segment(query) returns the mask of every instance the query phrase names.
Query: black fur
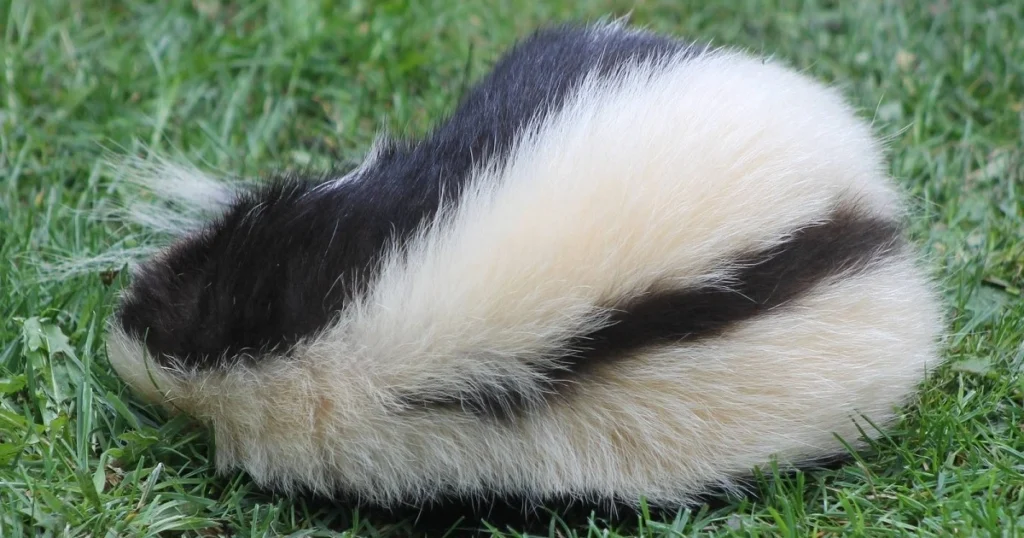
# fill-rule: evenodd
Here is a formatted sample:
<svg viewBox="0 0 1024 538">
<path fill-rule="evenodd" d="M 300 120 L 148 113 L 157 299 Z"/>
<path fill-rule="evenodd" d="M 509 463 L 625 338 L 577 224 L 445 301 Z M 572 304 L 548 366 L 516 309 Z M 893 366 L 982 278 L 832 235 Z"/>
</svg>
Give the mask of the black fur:
<svg viewBox="0 0 1024 538">
<path fill-rule="evenodd" d="M 527 389 L 484 384 L 475 391 L 436 396 L 401 395 L 402 403 L 413 409 L 435 407 L 455 408 L 487 417 L 508 420 L 555 396 L 567 396 L 575 382 L 594 370 L 643 349 L 711 337 L 738 323 L 785 306 L 829 278 L 863 269 L 872 262 L 899 249 L 902 242 L 900 223 L 865 215 L 850 207 L 841 207 L 834 211 L 828 221 L 802 228 L 781 244 L 769 250 L 740 256 L 735 262 L 740 268 L 730 286 L 703 287 L 684 289 L 655 289 L 640 299 L 608 306 L 614 309 L 608 326 L 594 332 L 578 336 L 566 346 L 567 352 L 555 367 L 537 368 L 537 378 L 543 381 Z"/>
<path fill-rule="evenodd" d="M 512 49 L 478 85 L 470 91 L 453 115 L 427 139 L 415 143 L 385 142 L 375 160 L 352 181 L 312 194 L 317 185 L 341 172 L 319 178 L 277 178 L 263 188 L 242 197 L 198 238 L 186 239 L 170 250 L 166 257 L 143 265 L 118 313 L 121 325 L 128 333 L 143 339 L 158 362 L 174 361 L 193 368 L 223 367 L 225 358 L 253 358 L 270 350 L 287 351 L 289 346 L 327 326 L 349 297 L 361 292 L 385 248 L 393 242 L 400 244 L 444 204 L 454 201 L 469 180 L 474 164 L 502 161 L 533 119 L 558 109 L 574 87 L 593 71 L 606 76 L 630 57 L 651 60 L 691 50 L 687 44 L 664 37 L 617 28 L 593 29 L 564 26 L 535 34 Z"/>
</svg>

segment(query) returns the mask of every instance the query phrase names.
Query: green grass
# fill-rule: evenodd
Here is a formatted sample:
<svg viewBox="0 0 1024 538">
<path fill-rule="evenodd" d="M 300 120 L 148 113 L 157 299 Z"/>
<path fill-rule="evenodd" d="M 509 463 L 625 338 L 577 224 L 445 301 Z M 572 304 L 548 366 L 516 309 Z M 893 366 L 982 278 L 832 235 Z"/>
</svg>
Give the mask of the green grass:
<svg viewBox="0 0 1024 538">
<path fill-rule="evenodd" d="M 931 259 L 950 309 L 949 364 L 931 378 L 898 427 L 872 451 L 844 468 L 761 481 L 755 496 L 718 507 L 617 523 L 554 521 L 541 536 L 622 536 L 1024 535 L 1024 173 L 1024 4 L 949 0 L 837 2 L 788 0 L 720 2 L 503 1 L 494 5 L 390 0 L 338 3 L 297 0 L 226 1 L 0 0 L 0 463 L 0 536 L 194 536 L 331 535 L 407 536 L 411 523 L 259 493 L 242 474 L 216 477 L 210 460 L 213 448 L 204 432 L 181 420 L 167 421 L 132 397 L 110 370 L 103 348 L 103 325 L 122 280 L 107 285 L 98 273 L 40 285 L 39 263 L 67 253 L 99 252 L 123 239 L 115 227 L 90 223 L 78 214 L 119 195 L 99 165 L 105 147 L 170 152 L 239 174 L 358 158 L 381 126 L 403 133 L 423 132 L 515 37 L 549 21 L 621 15 L 632 9 L 634 21 L 662 30 L 770 53 L 841 87 L 891 141 L 892 172 L 915 197 L 914 236 Z M 502 528 L 495 535 L 517 536 L 518 530 Z"/>
</svg>

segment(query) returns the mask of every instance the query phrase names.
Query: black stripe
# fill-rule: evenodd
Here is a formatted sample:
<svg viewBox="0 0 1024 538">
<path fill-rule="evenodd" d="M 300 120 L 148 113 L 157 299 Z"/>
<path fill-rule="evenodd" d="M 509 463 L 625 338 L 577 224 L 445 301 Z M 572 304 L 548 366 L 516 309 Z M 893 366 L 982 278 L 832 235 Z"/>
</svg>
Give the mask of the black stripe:
<svg viewBox="0 0 1024 538">
<path fill-rule="evenodd" d="M 609 324 L 600 330 L 573 338 L 565 347 L 567 351 L 555 367 L 548 366 L 534 370 L 539 382 L 526 388 L 483 382 L 473 391 L 448 393 L 444 396 L 416 394 L 402 395 L 399 400 L 411 408 L 444 408 L 461 409 L 481 416 L 508 419 L 545 402 L 551 395 L 566 396 L 575 382 L 582 380 L 595 369 L 619 361 L 644 348 L 683 343 L 720 334 L 731 326 L 786 305 L 829 278 L 862 270 L 873 261 L 896 251 L 901 245 L 901 226 L 893 220 L 865 215 L 853 208 L 843 207 L 833 212 L 827 221 L 802 228 L 774 248 L 737 257 L 734 263 L 739 269 L 729 287 L 713 286 L 672 290 L 653 290 L 637 299 L 611 306 L 614 310 Z"/>
<path fill-rule="evenodd" d="M 454 201 L 470 180 L 474 166 L 484 163 L 501 164 L 532 120 L 558 109 L 588 73 L 608 76 L 629 59 L 654 60 L 690 49 L 688 44 L 667 37 L 621 29 L 594 29 L 565 26 L 536 33 L 505 54 L 490 74 L 474 86 L 449 119 L 423 140 L 385 142 L 375 160 L 361 174 L 359 179 L 322 192 L 313 192 L 317 185 L 344 172 L 274 178 L 265 186 L 239 198 L 223 217 L 211 223 L 202 237 L 190 238 L 172 248 L 162 258 L 143 265 L 117 315 L 121 325 L 130 334 L 144 340 L 158 362 L 172 360 L 193 368 L 223 367 L 227 359 L 287 350 L 291 345 L 327 326 L 349 298 L 365 292 L 367 278 L 390 243 L 402 244 L 443 205 Z"/>
</svg>

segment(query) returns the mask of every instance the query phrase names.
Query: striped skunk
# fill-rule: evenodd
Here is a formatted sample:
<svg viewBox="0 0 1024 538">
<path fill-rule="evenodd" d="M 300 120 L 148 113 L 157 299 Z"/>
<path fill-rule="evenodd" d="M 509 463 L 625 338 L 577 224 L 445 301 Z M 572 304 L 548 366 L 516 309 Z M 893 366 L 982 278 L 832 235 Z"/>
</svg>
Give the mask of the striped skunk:
<svg viewBox="0 0 1024 538">
<path fill-rule="evenodd" d="M 889 426 L 938 359 L 942 316 L 937 296 L 904 232 L 904 200 L 887 174 L 881 145 L 839 93 L 778 63 L 614 23 L 541 29 L 512 47 L 431 134 L 417 140 L 380 137 L 358 168 L 304 177 L 289 173 L 257 182 L 232 185 L 180 167 L 149 170 L 153 186 L 206 216 L 136 266 L 110 324 L 108 355 L 115 370 L 140 396 L 211 425 L 220 470 L 243 469 L 266 488 L 351 496 L 383 506 L 451 497 L 517 496 L 539 502 L 556 497 L 679 506 L 774 461 L 790 467 L 840 454 Z"/>
</svg>

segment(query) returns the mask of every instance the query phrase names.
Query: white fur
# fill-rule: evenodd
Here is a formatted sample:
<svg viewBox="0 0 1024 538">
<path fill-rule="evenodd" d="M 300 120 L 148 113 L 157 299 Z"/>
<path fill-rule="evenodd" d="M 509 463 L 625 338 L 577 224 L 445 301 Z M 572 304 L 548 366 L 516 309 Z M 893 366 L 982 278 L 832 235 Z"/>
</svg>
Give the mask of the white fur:
<svg viewBox="0 0 1024 538">
<path fill-rule="evenodd" d="M 94 272 L 126 267 L 133 269 L 138 261 L 154 255 L 169 239 L 192 233 L 201 228 L 230 202 L 245 182 L 239 180 L 231 181 L 216 178 L 187 163 L 157 156 L 146 159 L 137 156 L 119 157 L 110 154 L 101 165 L 110 176 L 113 190 L 118 191 L 129 202 L 92 209 L 89 219 L 94 222 L 111 223 L 129 226 L 119 230 L 121 236 L 118 244 L 109 246 L 102 252 L 94 254 L 79 253 L 52 262 L 43 267 L 43 281 L 62 280 Z"/>
<path fill-rule="evenodd" d="M 220 469 L 245 468 L 259 482 L 285 487 L 310 486 L 326 494 L 340 487 L 381 503 L 428 494 L 443 486 L 465 493 L 604 494 L 635 503 L 640 495 L 662 502 L 684 502 L 708 484 L 728 484 L 730 477 L 778 457 L 783 463 L 842 451 L 837 435 L 856 445 L 862 415 L 887 426 L 937 360 L 940 310 L 928 283 L 909 256 L 892 257 L 858 276 L 832 279 L 788 306 L 735 326 L 722 336 L 638 353 L 610 364 L 566 399 L 518 420 L 514 427 L 454 411 L 408 412 L 389 396 L 396 389 L 445 393 L 502 379 L 526 385 L 531 374 L 526 364 L 553 361 L 566 337 L 598 328 L 608 313 L 592 307 L 610 299 L 630 297 L 654 285 L 729 284 L 730 269 L 721 264 L 737 254 L 781 242 L 799 228 L 822 221 L 837 200 L 858 201 L 864 211 L 898 216 L 902 202 L 886 176 L 881 151 L 870 130 L 834 92 L 781 65 L 721 50 L 697 59 L 633 68 L 614 80 L 589 79 L 561 111 L 540 121 L 501 168 L 482 164 L 476 186 L 384 264 L 370 292 L 349 306 L 335 325 L 296 348 L 296 357 L 223 372 L 148 370 L 142 345 L 114 330 L 109 353 L 116 370 L 147 399 L 164 401 L 213 425 Z"/>
</svg>

